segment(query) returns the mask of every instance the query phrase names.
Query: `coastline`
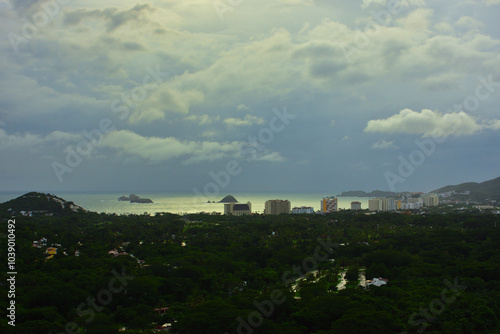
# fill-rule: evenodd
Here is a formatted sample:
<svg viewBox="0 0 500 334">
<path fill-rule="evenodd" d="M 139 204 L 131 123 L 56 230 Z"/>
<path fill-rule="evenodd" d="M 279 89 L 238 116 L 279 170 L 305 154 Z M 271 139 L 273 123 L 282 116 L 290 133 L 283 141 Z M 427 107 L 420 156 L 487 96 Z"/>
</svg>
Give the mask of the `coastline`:
<svg viewBox="0 0 500 334">
<path fill-rule="evenodd" d="M 58 192 L 53 194 L 68 201 L 71 201 L 89 211 L 122 214 L 154 214 L 157 212 L 166 212 L 176 214 L 206 212 L 224 212 L 224 204 L 218 203 L 226 194 L 221 194 L 206 199 L 206 201 L 202 201 L 193 194 L 185 193 L 135 193 L 141 197 L 152 199 L 153 203 L 131 203 L 124 201 L 118 201 L 118 198 L 123 195 L 123 192 L 114 192 L 110 193 L 98 192 L 93 193 L 89 192 Z M 273 199 L 282 199 L 291 201 L 291 207 L 310 206 L 317 212 L 321 199 L 332 195 L 321 193 L 235 193 L 230 193 L 237 199 L 239 203 L 247 203 L 249 200 L 252 204 L 252 212 L 257 213 L 263 213 L 265 205 L 265 201 Z M 350 209 L 350 203 L 353 201 L 358 201 L 362 203 L 362 208 L 367 209 L 369 197 L 338 197 L 339 201 L 338 205 L 339 209 Z M 0 194 L 0 204 L 25 194 L 17 192 L 4 192 Z M 216 203 L 207 203 L 208 200 Z"/>
</svg>

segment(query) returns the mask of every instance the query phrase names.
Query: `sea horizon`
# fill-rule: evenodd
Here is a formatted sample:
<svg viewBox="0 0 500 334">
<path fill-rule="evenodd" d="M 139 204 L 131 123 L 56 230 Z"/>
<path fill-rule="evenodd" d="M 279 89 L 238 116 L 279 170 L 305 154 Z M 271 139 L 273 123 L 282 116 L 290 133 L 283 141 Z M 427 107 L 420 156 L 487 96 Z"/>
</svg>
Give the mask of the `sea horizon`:
<svg viewBox="0 0 500 334">
<path fill-rule="evenodd" d="M 151 199 L 154 203 L 130 203 L 126 201 L 118 201 L 119 196 L 127 196 L 131 194 L 126 192 L 84 191 L 62 191 L 58 192 L 46 192 L 57 196 L 67 201 L 71 201 L 85 209 L 93 212 L 115 214 L 155 214 L 161 212 L 177 214 L 208 212 L 219 212 L 223 213 L 224 209 L 223 203 L 217 203 L 227 195 L 232 195 L 241 203 L 252 202 L 252 213 L 263 213 L 266 201 L 273 199 L 290 200 L 291 208 L 304 206 L 313 207 L 315 211 L 319 211 L 321 198 L 334 196 L 338 198 L 338 209 L 350 209 L 352 201 L 359 201 L 363 209 L 367 209 L 369 197 L 339 197 L 336 193 L 310 192 L 305 193 L 289 192 L 231 192 L 208 196 L 198 196 L 191 192 L 175 192 L 170 193 L 160 192 L 134 192 L 138 197 Z M 12 191 L 1 191 L 0 196 L 0 204 L 18 197 L 28 192 Z"/>
</svg>

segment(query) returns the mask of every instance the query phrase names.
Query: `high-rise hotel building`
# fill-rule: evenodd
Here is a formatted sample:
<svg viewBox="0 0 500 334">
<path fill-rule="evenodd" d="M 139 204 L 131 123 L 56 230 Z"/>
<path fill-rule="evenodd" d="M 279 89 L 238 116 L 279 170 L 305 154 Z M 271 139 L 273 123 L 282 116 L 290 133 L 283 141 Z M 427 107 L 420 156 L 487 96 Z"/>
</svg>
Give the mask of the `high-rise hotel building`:
<svg viewBox="0 0 500 334">
<path fill-rule="evenodd" d="M 423 200 L 423 205 L 426 207 L 436 206 L 439 205 L 439 198 L 436 194 L 430 193 L 426 194 L 424 194 L 421 196 Z"/>
<path fill-rule="evenodd" d="M 330 213 L 338 211 L 338 199 L 334 197 L 326 197 L 328 198 L 323 198 L 320 203 L 320 212 L 323 213 Z"/>
<path fill-rule="evenodd" d="M 291 204 L 289 200 L 282 200 L 277 199 L 273 200 L 270 200 L 266 201 L 265 206 L 264 214 L 278 215 L 282 213 L 290 213 L 291 208 Z"/>
</svg>

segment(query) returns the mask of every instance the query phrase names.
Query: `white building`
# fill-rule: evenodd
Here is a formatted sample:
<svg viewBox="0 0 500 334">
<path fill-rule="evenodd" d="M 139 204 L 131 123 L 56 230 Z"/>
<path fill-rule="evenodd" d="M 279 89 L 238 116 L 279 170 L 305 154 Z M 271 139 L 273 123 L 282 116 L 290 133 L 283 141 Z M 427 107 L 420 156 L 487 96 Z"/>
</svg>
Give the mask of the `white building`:
<svg viewBox="0 0 500 334">
<path fill-rule="evenodd" d="M 388 279 L 385 279 L 380 277 L 378 278 L 374 278 L 371 280 L 367 280 L 366 283 L 366 287 L 373 285 L 379 287 L 388 283 Z"/>
<path fill-rule="evenodd" d="M 294 207 L 292 210 L 292 214 L 313 214 L 315 213 L 313 208 L 311 207 L 301 206 L 303 207 Z"/>
</svg>

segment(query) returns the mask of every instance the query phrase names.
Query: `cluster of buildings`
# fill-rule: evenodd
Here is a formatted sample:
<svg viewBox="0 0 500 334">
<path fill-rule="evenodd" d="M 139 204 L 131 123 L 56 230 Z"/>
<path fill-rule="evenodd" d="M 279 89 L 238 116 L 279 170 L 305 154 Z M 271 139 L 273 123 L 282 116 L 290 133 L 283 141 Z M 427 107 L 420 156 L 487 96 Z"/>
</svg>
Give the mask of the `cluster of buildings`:
<svg viewBox="0 0 500 334">
<path fill-rule="evenodd" d="M 60 243 L 52 243 L 48 248 L 48 240 L 45 236 L 40 239 L 32 242 L 32 247 L 41 249 L 47 247 L 44 252 L 44 254 L 48 256 L 45 259 L 46 261 L 51 259 L 55 257 L 54 256 L 58 254 L 58 249 L 63 247 Z M 80 251 L 75 249 L 74 256 L 80 256 Z M 68 254 L 64 247 L 63 255 L 68 256 Z M 82 243 L 78 241 L 78 245 L 82 245 Z"/>
<path fill-rule="evenodd" d="M 39 248 L 46 247 L 47 245 L 47 238 L 44 237 L 38 240 L 33 241 L 32 246 L 32 247 Z"/>
<path fill-rule="evenodd" d="M 420 209 L 424 207 L 430 207 L 439 205 L 439 199 L 438 195 L 434 194 L 423 194 L 417 198 L 412 197 L 401 200 L 397 200 L 393 198 L 377 198 L 369 200 L 369 211 L 388 211 L 405 210 Z"/>
<path fill-rule="evenodd" d="M 53 216 L 53 213 L 50 213 L 46 210 L 39 211 L 27 210 L 22 210 L 18 212 L 20 215 L 28 217 L 33 217 L 34 214 L 43 214 L 46 216 Z M 16 214 L 16 212 L 11 209 L 13 208 L 9 208 L 7 211 L 11 213 L 14 217 Z"/>
<path fill-rule="evenodd" d="M 240 204 L 233 196 L 229 195 L 225 197 L 218 203 L 224 203 L 224 214 L 227 215 L 231 215 L 238 216 L 247 215 L 251 214 L 251 202 L 247 202 L 246 204 Z"/>
<path fill-rule="evenodd" d="M 315 214 L 314 208 L 305 206 L 291 208 L 290 200 L 274 199 L 266 201 L 265 205 L 264 214 L 269 215 L 278 215 L 283 213 L 290 214 L 288 213 L 297 214 Z M 224 214 L 238 216 L 247 215 L 252 213 L 252 205 L 250 201 L 245 204 L 239 203 L 232 195 L 228 195 L 218 202 L 224 204 Z M 330 213 L 338 211 L 338 199 L 335 197 L 326 197 L 321 200 L 319 213 Z M 359 204 L 359 209 L 361 209 L 361 203 L 355 202 Z"/>
<path fill-rule="evenodd" d="M 430 207 L 439 205 L 439 198 L 437 194 L 421 194 L 418 198 L 410 197 L 405 197 L 400 200 L 392 198 L 375 198 L 369 200 L 368 208 L 362 208 L 362 203 L 358 201 L 351 202 L 351 210 L 360 210 L 367 209 L 370 211 L 386 211 L 407 210 L 420 209 L 424 207 Z M 313 207 L 305 206 L 291 208 L 290 200 L 276 199 L 269 200 L 265 202 L 264 214 L 269 215 L 278 215 L 283 213 L 302 214 L 312 214 L 316 213 L 323 214 L 336 212 L 339 210 L 338 205 L 338 198 L 334 196 L 323 198 L 320 202 L 320 209 L 316 212 Z M 218 202 L 224 204 L 224 215 L 230 215 L 239 216 L 252 214 L 252 202 L 243 203 L 239 203 L 234 196 L 228 195 Z"/>
</svg>

